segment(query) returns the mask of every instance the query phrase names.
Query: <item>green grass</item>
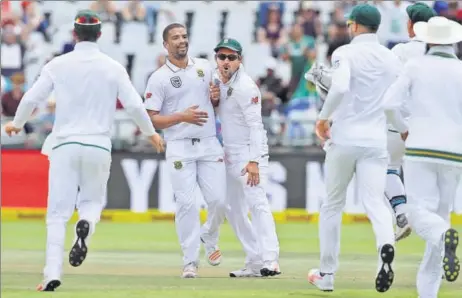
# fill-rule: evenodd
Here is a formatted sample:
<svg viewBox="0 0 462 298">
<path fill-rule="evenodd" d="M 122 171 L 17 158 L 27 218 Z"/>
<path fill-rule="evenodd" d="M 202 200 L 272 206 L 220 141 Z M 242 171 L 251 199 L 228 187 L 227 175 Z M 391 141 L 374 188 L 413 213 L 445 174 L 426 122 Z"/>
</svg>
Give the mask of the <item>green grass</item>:
<svg viewBox="0 0 462 298">
<path fill-rule="evenodd" d="M 145 224 L 100 223 L 97 227 L 86 262 L 79 268 L 74 268 L 66 263 L 61 287 L 54 293 L 35 293 L 35 286 L 42 280 L 45 240 L 45 225 L 40 222 L 4 222 L 1 227 L 1 298 L 53 297 L 74 298 L 124 298 L 159 297 L 163 298 L 218 297 L 261 297 L 265 298 L 350 297 L 366 298 L 381 297 L 417 297 L 415 286 L 415 276 L 423 251 L 423 242 L 414 235 L 404 241 L 397 244 L 397 256 L 395 264 L 395 283 L 391 290 L 385 294 L 376 293 L 374 287 L 376 265 L 375 242 L 371 227 L 367 224 L 347 225 L 343 227 L 340 269 L 336 277 L 335 293 L 324 293 L 317 290 L 306 281 L 306 276 L 309 269 L 318 266 L 319 253 L 317 225 L 301 223 L 281 224 L 277 226 L 281 245 L 280 263 L 283 274 L 277 278 L 254 279 L 229 279 L 228 272 L 239 268 L 243 265 L 244 256 L 237 240 L 228 225 L 224 225 L 220 244 L 224 256 L 221 266 L 211 268 L 204 259 L 199 270 L 200 279 L 183 280 L 179 277 L 182 269 L 181 256 L 173 223 L 167 222 L 160 222 Z M 451 297 L 459 297 L 462 290 L 462 279 L 455 283 L 443 283 L 440 298 Z M 72 228 L 69 224 L 66 246 L 67 250 L 71 246 L 72 236 Z"/>
</svg>

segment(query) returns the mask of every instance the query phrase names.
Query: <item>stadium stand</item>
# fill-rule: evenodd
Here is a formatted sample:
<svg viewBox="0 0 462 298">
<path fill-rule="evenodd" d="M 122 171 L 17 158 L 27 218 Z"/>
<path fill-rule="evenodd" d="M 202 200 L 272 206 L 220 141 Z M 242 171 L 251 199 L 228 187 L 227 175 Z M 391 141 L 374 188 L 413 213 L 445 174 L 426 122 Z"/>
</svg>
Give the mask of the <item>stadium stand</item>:
<svg viewBox="0 0 462 298">
<path fill-rule="evenodd" d="M 75 13 L 79 10 L 89 8 L 99 12 L 104 20 L 102 36 L 98 42 L 102 50 L 125 66 L 137 90 L 142 95 L 148 76 L 165 61 L 165 52 L 162 45 L 162 29 L 172 21 L 186 24 L 190 37 L 190 55 L 206 57 L 213 63 L 213 48 L 220 39 L 226 36 L 238 39 L 244 47 L 244 63 L 246 70 L 259 84 L 263 97 L 263 114 L 271 145 L 276 146 L 305 146 L 316 145 L 313 129 L 320 103 L 314 88 L 305 81 L 302 75 L 315 60 L 325 63 L 336 48 L 349 42 L 344 17 L 355 3 L 365 1 L 273 1 L 269 2 L 247 1 L 141 1 L 137 0 L 121 1 L 100 0 L 92 1 L 1 1 L 2 43 L 1 47 L 2 89 L 2 123 L 10 120 L 24 91 L 33 83 L 44 64 L 55 56 L 63 54 L 73 50 L 74 43 L 71 32 Z M 7 147 L 39 148 L 48 133 L 53 121 L 54 100 L 52 96 L 48 104 L 38 108 L 26 131 L 13 138 L 1 136 L 1 144 Z M 379 33 L 384 46 L 406 41 L 406 16 L 402 14 L 409 1 L 368 1 L 375 3 L 382 10 L 383 24 Z M 114 148 L 128 150 L 143 150 L 147 149 L 136 127 L 128 118 L 119 104 L 113 132 Z M 438 13 L 462 22 L 462 5 L 456 1 L 424 1 L 434 6 Z"/>
</svg>

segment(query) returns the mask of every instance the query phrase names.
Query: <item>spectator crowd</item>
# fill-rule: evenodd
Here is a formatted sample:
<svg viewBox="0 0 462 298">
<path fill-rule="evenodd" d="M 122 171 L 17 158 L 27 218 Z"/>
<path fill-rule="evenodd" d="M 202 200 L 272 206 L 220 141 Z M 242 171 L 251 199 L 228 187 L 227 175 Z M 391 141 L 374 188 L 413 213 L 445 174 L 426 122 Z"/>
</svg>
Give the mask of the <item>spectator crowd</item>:
<svg viewBox="0 0 462 298">
<path fill-rule="evenodd" d="M 313 128 L 320 102 L 314 87 L 304 79 L 304 75 L 315 61 L 329 62 L 333 52 L 339 47 L 350 42 L 345 17 L 354 5 L 360 2 L 370 2 L 378 7 L 382 15 L 382 24 L 378 33 L 381 43 L 390 48 L 399 43 L 408 42 L 406 7 L 414 1 L 397 0 L 389 1 L 373 0 L 375 1 L 331 1 L 328 11 L 316 1 L 300 1 L 297 8 L 289 18 L 285 17 L 288 3 L 284 1 L 259 2 L 256 22 L 248 27 L 255 27 L 254 42 L 269 46 L 270 56 L 260 63 L 265 66 L 265 72 L 254 78 L 262 92 L 262 113 L 271 144 L 275 146 L 280 145 L 305 146 L 314 144 Z M 54 12 L 49 3 L 59 1 L 17 1 L 1 0 L 1 99 L 2 123 L 14 116 L 19 103 L 24 93 L 33 80 L 27 80 L 27 68 L 37 62 L 29 57 L 28 53 L 37 49 L 38 43 L 34 42 L 38 37 L 44 44 L 52 43 L 58 28 L 54 21 Z M 114 23 L 112 42 L 118 45 L 121 41 L 121 30 L 127 23 L 143 23 L 147 28 L 147 35 L 139 41 L 150 44 L 161 43 L 156 38 L 158 20 L 161 15 L 171 22 L 176 21 L 175 12 L 162 7 L 162 1 L 147 1 L 135 0 L 121 1 L 98 0 L 89 2 L 83 1 L 80 8 L 89 8 L 99 13 L 104 22 Z M 48 102 L 34 112 L 34 116 L 25 128 L 24 141 L 19 145 L 31 148 L 40 146 L 44 139 L 51 131 L 54 119 L 55 100 L 52 95 Z M 422 1 L 429 3 L 437 13 L 462 23 L 462 1 Z M 48 55 L 47 59 L 73 51 L 75 40 L 70 39 L 57 50 Z M 138 131 L 134 127 L 132 137 L 127 145 L 135 150 L 144 147 Z M 152 56 L 152 60 L 158 68 L 165 63 L 165 55 Z M 128 54 L 127 66 L 130 75 L 133 67 Z M 281 74 L 281 65 L 286 65 L 287 76 Z M 462 59 L 462 44 L 460 44 L 458 53 Z M 119 102 L 117 108 L 123 112 L 123 107 Z M 235 4 L 229 4 L 229 9 L 233 10 Z M 198 55 L 207 58 L 207 53 Z"/>
</svg>

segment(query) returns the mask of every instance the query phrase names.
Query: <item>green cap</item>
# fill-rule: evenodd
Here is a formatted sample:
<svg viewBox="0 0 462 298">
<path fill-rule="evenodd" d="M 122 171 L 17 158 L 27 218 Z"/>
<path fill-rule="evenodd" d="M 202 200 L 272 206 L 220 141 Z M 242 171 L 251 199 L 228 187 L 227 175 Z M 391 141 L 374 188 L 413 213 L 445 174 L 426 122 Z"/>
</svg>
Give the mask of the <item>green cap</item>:
<svg viewBox="0 0 462 298">
<path fill-rule="evenodd" d="M 381 21 L 381 15 L 377 8 L 371 5 L 367 4 L 361 4 L 356 6 L 355 6 L 348 17 L 348 21 L 353 22 L 368 27 L 377 29 L 380 25 Z"/>
<path fill-rule="evenodd" d="M 78 33 L 98 34 L 101 30 L 101 20 L 98 14 L 95 12 L 91 10 L 82 10 L 77 13 L 77 14 L 74 21 L 74 30 Z"/>
<path fill-rule="evenodd" d="M 217 52 L 221 48 L 226 48 L 235 51 L 240 55 L 242 52 L 242 47 L 240 43 L 236 40 L 231 38 L 223 38 L 225 39 L 221 40 L 215 48 L 214 51 Z"/>
<path fill-rule="evenodd" d="M 414 24 L 418 22 L 428 22 L 429 19 L 437 15 L 436 11 L 427 5 L 427 4 L 419 2 L 409 6 L 406 9 L 408 15 L 410 20 Z"/>
</svg>

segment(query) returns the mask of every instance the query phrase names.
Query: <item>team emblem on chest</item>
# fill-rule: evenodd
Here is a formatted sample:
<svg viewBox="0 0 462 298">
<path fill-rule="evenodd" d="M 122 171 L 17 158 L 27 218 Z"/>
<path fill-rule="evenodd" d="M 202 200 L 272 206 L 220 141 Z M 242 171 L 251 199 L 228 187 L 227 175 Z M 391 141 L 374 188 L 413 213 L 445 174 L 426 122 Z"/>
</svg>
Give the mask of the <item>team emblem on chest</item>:
<svg viewBox="0 0 462 298">
<path fill-rule="evenodd" d="M 182 84 L 181 78 L 179 76 L 175 76 L 175 77 L 170 78 L 170 81 L 173 87 L 178 88 L 180 88 Z"/>
<path fill-rule="evenodd" d="M 174 163 L 174 167 L 176 170 L 180 170 L 183 166 L 181 161 L 175 161 Z"/>
<path fill-rule="evenodd" d="M 203 70 L 201 69 L 197 69 L 197 71 L 198 77 L 203 78 L 205 75 Z"/>
</svg>

